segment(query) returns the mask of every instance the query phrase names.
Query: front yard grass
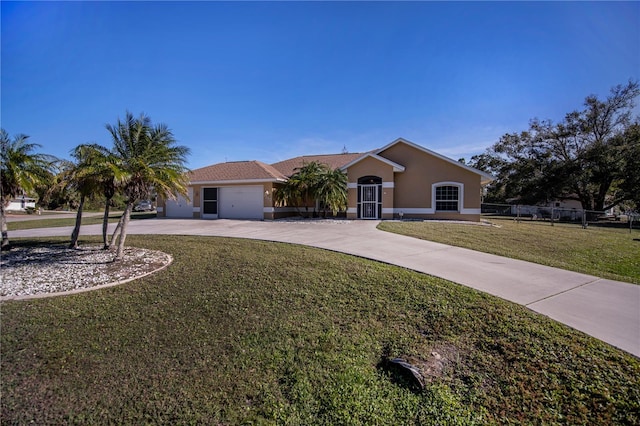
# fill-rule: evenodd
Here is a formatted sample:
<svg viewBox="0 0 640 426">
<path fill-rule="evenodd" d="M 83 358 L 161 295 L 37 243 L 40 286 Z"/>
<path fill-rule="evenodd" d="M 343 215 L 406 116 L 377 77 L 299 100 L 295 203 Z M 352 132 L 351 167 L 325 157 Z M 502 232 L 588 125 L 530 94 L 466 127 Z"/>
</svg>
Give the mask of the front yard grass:
<svg viewBox="0 0 640 426">
<path fill-rule="evenodd" d="M 629 229 L 591 226 L 586 229 L 574 224 L 556 224 L 552 226 L 547 222 L 524 220 L 517 222 L 512 219 L 495 218 L 491 217 L 486 219 L 497 226 L 482 226 L 466 224 L 439 222 L 389 221 L 380 223 L 377 229 L 450 245 L 527 261 L 610 279 L 640 284 L 640 230 L 634 229 L 630 234 Z"/>
<path fill-rule="evenodd" d="M 23 221 L 13 221 L 7 223 L 8 231 L 52 227 L 75 226 L 75 217 L 57 218 L 49 216 L 38 219 L 27 220 Z M 81 226 L 84 225 L 103 224 L 103 215 L 98 216 L 83 216 Z M 131 212 L 131 220 L 154 218 L 156 217 L 156 213 L 140 212 Z M 118 213 L 109 215 L 109 223 L 119 222 L 118 221 L 122 215 L 122 211 Z M 11 237 L 10 232 L 8 237 Z"/>
<path fill-rule="evenodd" d="M 356 257 L 295 245 L 235 239 L 205 237 L 130 235 L 127 243 L 172 254 L 175 263 L 154 275 L 116 287 L 64 297 L 1 303 L 1 411 L 3 424 L 356 424 L 638 424 L 640 420 L 640 361 L 629 354 L 512 303 L 434 277 Z M 417 391 L 381 363 L 387 357 L 406 357 L 417 365 L 431 365 L 425 390 Z M 82 242 L 99 241 L 91 236 Z"/>
</svg>

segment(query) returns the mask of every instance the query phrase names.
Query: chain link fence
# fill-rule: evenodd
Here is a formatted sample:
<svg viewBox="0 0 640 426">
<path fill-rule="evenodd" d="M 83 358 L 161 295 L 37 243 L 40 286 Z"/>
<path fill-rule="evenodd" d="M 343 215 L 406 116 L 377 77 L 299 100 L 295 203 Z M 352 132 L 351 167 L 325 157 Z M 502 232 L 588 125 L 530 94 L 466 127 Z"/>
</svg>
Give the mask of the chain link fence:
<svg viewBox="0 0 640 426">
<path fill-rule="evenodd" d="M 509 217 L 515 220 L 519 220 L 542 221 L 549 222 L 552 227 L 554 223 L 571 223 L 580 224 L 585 228 L 591 225 L 619 227 L 629 227 L 629 229 L 640 229 L 640 213 L 633 211 L 629 211 L 619 214 L 612 214 L 608 212 L 570 208 L 523 205 L 498 204 L 492 203 L 482 203 L 481 207 L 481 211 L 484 216 L 496 216 Z"/>
</svg>

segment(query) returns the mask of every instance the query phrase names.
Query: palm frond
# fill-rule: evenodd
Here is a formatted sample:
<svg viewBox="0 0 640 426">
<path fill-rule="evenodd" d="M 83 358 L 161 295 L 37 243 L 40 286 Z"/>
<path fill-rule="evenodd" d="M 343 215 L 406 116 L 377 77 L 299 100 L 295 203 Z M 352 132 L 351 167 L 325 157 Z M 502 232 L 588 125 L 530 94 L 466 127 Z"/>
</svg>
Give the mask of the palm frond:
<svg viewBox="0 0 640 426">
<path fill-rule="evenodd" d="M 3 202 L 22 193 L 29 193 L 35 190 L 36 186 L 50 177 L 54 170 L 54 163 L 58 160 L 52 156 L 35 152 L 41 145 L 28 142 L 29 136 L 22 134 L 17 135 L 12 139 L 5 130 L 0 129 L 0 151 L 1 197 Z"/>
</svg>

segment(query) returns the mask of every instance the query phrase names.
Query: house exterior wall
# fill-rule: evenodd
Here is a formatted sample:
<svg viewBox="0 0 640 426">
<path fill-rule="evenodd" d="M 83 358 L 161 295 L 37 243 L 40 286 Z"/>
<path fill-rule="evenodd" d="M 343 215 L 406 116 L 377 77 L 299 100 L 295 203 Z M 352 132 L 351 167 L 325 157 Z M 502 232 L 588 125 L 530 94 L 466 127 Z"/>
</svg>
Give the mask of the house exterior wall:
<svg viewBox="0 0 640 426">
<path fill-rule="evenodd" d="M 5 211 L 25 211 L 30 208 L 35 210 L 36 206 L 36 200 L 32 198 L 25 198 L 23 199 L 12 199 L 9 204 L 5 207 Z"/>
<path fill-rule="evenodd" d="M 394 174 L 392 166 L 370 157 L 354 164 L 347 169 L 348 191 L 348 202 L 347 219 L 357 219 L 357 183 L 359 178 L 366 176 L 376 176 L 382 178 L 382 219 L 389 219 L 393 218 L 394 197 Z"/>
<path fill-rule="evenodd" d="M 156 200 L 156 217 L 161 218 L 167 217 L 167 199 L 159 195 Z M 189 201 L 193 207 L 194 199 L 195 197 L 190 194 L 195 194 L 195 192 L 192 192 L 193 187 L 187 186 L 188 193 L 191 198 Z"/>
<path fill-rule="evenodd" d="M 217 188 L 228 187 L 251 186 L 262 185 L 263 189 L 263 219 L 274 219 L 273 199 L 272 194 L 273 194 L 274 184 L 273 182 L 264 182 L 258 183 L 250 182 L 245 184 L 243 183 L 221 183 L 199 184 L 194 184 L 194 193 L 197 194 L 194 198 L 194 218 L 201 218 L 201 196 L 203 188 Z"/>
<path fill-rule="evenodd" d="M 272 194 L 277 184 L 272 182 L 265 182 L 257 183 L 253 182 L 243 183 L 217 183 L 197 183 L 188 186 L 193 190 L 193 195 L 191 202 L 193 209 L 193 218 L 198 219 L 202 218 L 202 192 L 203 188 L 217 188 L 228 187 L 251 186 L 262 185 L 264 194 L 263 207 L 264 219 L 269 220 L 283 216 L 278 213 L 274 207 L 273 197 Z M 157 217 L 166 217 L 166 200 L 158 196 L 157 208 Z"/>
<path fill-rule="evenodd" d="M 406 167 L 404 172 L 395 174 L 394 199 L 394 213 L 397 218 L 401 211 L 404 218 L 457 219 L 480 221 L 481 187 L 479 175 L 428 153 L 403 143 L 398 143 L 377 154 Z M 459 185 L 462 190 L 462 198 L 458 212 L 440 212 L 435 210 L 433 188 L 438 183 Z"/>
</svg>

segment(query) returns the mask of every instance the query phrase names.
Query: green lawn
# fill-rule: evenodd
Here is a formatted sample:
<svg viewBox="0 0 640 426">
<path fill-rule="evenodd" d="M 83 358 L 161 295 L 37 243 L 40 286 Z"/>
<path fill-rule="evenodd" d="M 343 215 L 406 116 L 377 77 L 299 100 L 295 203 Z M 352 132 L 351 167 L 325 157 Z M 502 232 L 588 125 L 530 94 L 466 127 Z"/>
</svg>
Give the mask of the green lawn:
<svg viewBox="0 0 640 426">
<path fill-rule="evenodd" d="M 116 287 L 66 297 L 1 303 L 1 424 L 153 424 L 384 424 L 638 424 L 640 420 L 640 361 L 634 357 L 522 307 L 440 279 L 364 259 L 301 246 L 256 241 L 206 237 L 130 235 L 128 243 L 173 254 L 174 264 L 157 274 Z M 387 357 L 406 356 L 416 365 L 429 365 L 434 351 L 445 358 L 434 370 L 424 391 L 417 391 L 381 362 Z"/>
<path fill-rule="evenodd" d="M 580 225 L 556 223 L 553 227 L 549 222 L 539 222 L 527 220 L 517 222 L 512 219 L 487 218 L 494 226 L 485 226 L 440 222 L 399 222 L 395 221 L 382 222 L 377 229 L 446 244 L 523 260 L 611 279 L 640 284 L 640 230 L 634 229 L 630 234 L 629 229 L 591 226 L 584 230 Z"/>
<path fill-rule="evenodd" d="M 50 217 L 45 218 L 21 221 L 8 222 L 9 239 L 11 235 L 10 231 L 15 230 L 30 229 L 50 227 L 54 227 L 75 226 L 75 217 L 59 218 L 48 216 Z M 83 216 L 82 221 L 82 225 L 102 224 L 103 220 L 103 215 L 98 216 L 90 216 L 92 217 Z M 152 217 L 156 217 L 156 213 L 140 212 L 132 212 L 131 217 L 132 220 L 152 218 Z M 122 212 L 110 215 L 108 220 L 111 222 L 116 222 L 120 219 Z"/>
</svg>

